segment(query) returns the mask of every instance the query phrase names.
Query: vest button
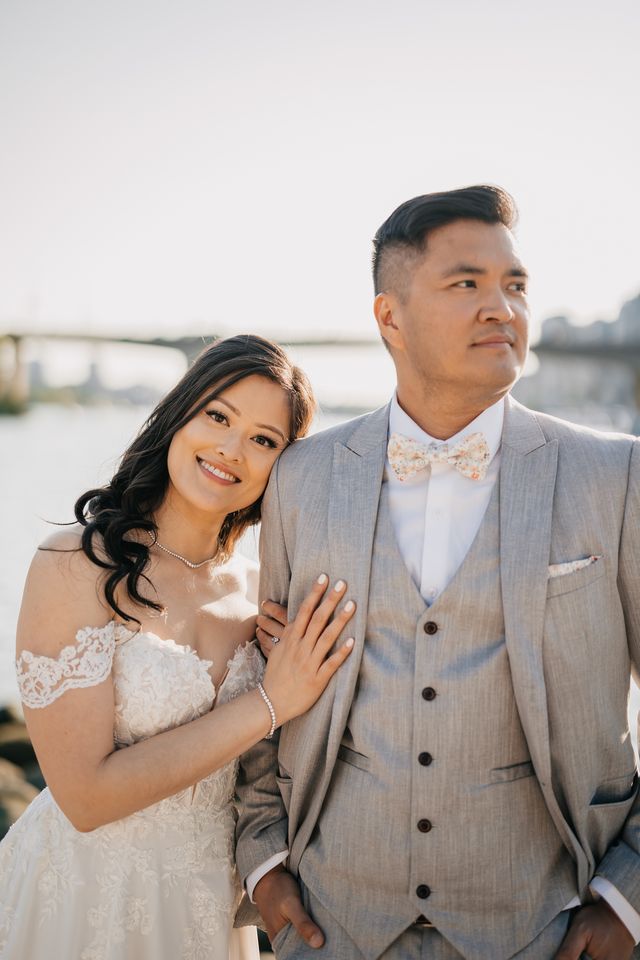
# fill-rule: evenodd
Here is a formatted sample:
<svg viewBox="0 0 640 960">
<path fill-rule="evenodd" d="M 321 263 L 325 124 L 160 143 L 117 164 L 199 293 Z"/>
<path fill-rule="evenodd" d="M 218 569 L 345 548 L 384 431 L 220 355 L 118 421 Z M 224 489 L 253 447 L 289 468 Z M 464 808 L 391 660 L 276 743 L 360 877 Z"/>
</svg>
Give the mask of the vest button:
<svg viewBox="0 0 640 960">
<path fill-rule="evenodd" d="M 418 757 L 418 760 L 421 765 L 426 766 L 430 765 L 433 759 L 431 754 L 428 752 L 421 752 Z"/>
<path fill-rule="evenodd" d="M 435 622 L 431 621 L 427 621 L 424 626 L 424 630 L 427 635 L 432 635 L 436 634 L 438 630 L 438 626 Z"/>
<path fill-rule="evenodd" d="M 432 828 L 432 824 L 430 820 L 424 818 L 419 820 L 417 825 L 420 832 L 425 833 L 430 832 Z"/>
<path fill-rule="evenodd" d="M 429 686 L 422 689 L 422 697 L 427 701 L 432 701 L 436 696 L 436 692 L 434 688 Z"/>
<path fill-rule="evenodd" d="M 431 891 L 428 885 L 424 884 L 419 884 L 416 889 L 416 894 L 418 898 L 423 899 L 427 899 L 430 895 Z"/>
</svg>

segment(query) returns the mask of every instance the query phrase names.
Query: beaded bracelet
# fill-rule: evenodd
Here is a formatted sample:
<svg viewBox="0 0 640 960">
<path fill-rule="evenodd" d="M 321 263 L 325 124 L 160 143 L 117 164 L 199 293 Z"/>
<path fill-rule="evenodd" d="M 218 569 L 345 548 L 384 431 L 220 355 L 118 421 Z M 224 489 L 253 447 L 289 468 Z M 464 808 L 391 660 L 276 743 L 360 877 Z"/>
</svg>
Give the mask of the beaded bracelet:
<svg viewBox="0 0 640 960">
<path fill-rule="evenodd" d="M 271 719 L 271 727 L 269 732 L 265 737 L 265 739 L 272 739 L 273 736 L 276 729 L 277 723 L 275 711 L 273 705 L 264 688 L 262 683 L 258 683 L 257 688 L 269 711 Z"/>
</svg>

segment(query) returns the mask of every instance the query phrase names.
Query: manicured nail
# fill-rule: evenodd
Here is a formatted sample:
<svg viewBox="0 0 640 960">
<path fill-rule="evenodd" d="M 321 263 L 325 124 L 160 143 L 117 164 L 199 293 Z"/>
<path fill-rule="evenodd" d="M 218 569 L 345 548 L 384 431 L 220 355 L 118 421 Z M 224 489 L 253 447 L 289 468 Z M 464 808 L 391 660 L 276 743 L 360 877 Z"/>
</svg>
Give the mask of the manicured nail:
<svg viewBox="0 0 640 960">
<path fill-rule="evenodd" d="M 319 933 L 315 933 L 310 937 L 309 942 L 310 946 L 317 948 L 322 946 L 324 941 L 322 937 Z"/>
<path fill-rule="evenodd" d="M 340 580 L 336 582 L 334 589 L 337 592 L 341 592 L 345 587 L 345 582 L 342 580 Z"/>
<path fill-rule="evenodd" d="M 352 600 L 348 600 L 344 607 L 345 612 L 351 612 L 354 608 L 354 603 Z"/>
<path fill-rule="evenodd" d="M 317 583 L 321 585 L 326 583 L 328 578 L 327 579 L 327 575 L 323 573 L 319 577 L 318 576 Z"/>
<path fill-rule="evenodd" d="M 345 645 L 348 649 L 353 647 L 355 642 L 354 638 L 351 637 L 346 640 Z"/>
</svg>

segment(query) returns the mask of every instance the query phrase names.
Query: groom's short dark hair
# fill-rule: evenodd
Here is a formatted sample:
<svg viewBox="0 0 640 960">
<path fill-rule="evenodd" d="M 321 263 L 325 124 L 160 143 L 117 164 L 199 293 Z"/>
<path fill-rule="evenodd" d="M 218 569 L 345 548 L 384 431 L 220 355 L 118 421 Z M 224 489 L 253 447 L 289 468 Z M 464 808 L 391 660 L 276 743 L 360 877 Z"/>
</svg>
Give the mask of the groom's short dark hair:
<svg viewBox="0 0 640 960">
<path fill-rule="evenodd" d="M 475 185 L 455 190 L 428 194 L 416 197 L 401 204 L 384 222 L 374 236 L 372 264 L 375 294 L 391 290 L 401 297 L 405 294 L 412 264 L 426 251 L 429 233 L 434 229 L 462 219 L 478 220 L 489 224 L 500 223 L 511 230 L 517 221 L 517 208 L 511 195 L 500 187 L 489 185 Z"/>
</svg>

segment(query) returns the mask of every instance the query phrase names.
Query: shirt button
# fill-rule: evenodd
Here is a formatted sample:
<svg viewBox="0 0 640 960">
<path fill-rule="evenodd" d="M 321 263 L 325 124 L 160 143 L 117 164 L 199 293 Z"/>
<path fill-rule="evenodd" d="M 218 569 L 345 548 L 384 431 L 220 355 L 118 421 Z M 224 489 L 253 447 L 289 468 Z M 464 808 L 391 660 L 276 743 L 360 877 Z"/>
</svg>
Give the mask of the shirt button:
<svg viewBox="0 0 640 960">
<path fill-rule="evenodd" d="M 431 635 L 436 634 L 438 630 L 438 626 L 435 622 L 431 621 L 427 621 L 424 626 L 424 630 L 426 634 Z"/>
<path fill-rule="evenodd" d="M 417 826 L 419 831 L 423 833 L 427 833 L 431 831 L 432 827 L 431 821 L 425 818 L 419 820 Z"/>
<path fill-rule="evenodd" d="M 432 762 L 433 759 L 431 754 L 428 752 L 421 752 L 418 757 L 419 763 L 424 766 L 429 766 Z"/>
<path fill-rule="evenodd" d="M 418 898 L 423 899 L 427 899 L 430 895 L 431 891 L 428 885 L 424 884 L 419 884 L 416 889 L 416 894 Z"/>
<path fill-rule="evenodd" d="M 422 689 L 422 697 L 427 701 L 432 701 L 436 696 L 436 690 L 432 687 L 429 686 Z"/>
</svg>

